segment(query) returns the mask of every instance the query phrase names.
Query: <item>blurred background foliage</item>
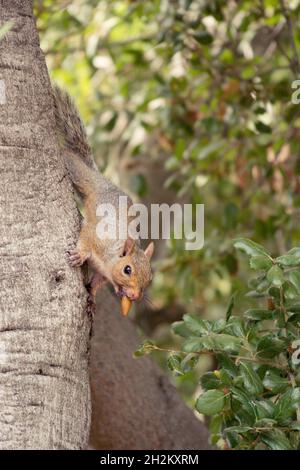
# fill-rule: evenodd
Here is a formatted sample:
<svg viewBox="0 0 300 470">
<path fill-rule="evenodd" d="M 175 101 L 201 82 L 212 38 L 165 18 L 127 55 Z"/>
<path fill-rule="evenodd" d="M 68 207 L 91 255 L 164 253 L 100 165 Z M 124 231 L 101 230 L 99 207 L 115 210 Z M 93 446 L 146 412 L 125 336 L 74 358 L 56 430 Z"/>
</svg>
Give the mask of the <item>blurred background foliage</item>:
<svg viewBox="0 0 300 470">
<path fill-rule="evenodd" d="M 140 200 L 160 202 L 189 202 L 205 204 L 205 247 L 199 251 L 184 251 L 182 243 L 175 241 L 157 249 L 156 274 L 151 296 L 155 311 L 137 315 L 137 320 L 147 333 L 164 343 L 175 344 L 168 323 L 180 318 L 183 312 L 197 313 L 206 318 L 223 318 L 233 292 L 239 291 L 238 302 L 245 302 L 242 290 L 251 274 L 248 264 L 233 251 L 232 240 L 237 236 L 245 236 L 262 244 L 275 256 L 299 244 L 300 172 L 299 146 L 300 132 L 300 106 L 291 102 L 293 80 L 300 78 L 300 0 L 294 0 L 171 0 L 114 0 L 35 0 L 35 10 L 42 48 L 45 53 L 52 80 L 67 89 L 74 98 L 81 112 L 100 169 Z M 178 379 L 186 396 L 191 397 L 196 385 L 193 372 Z M 213 365 L 203 362 L 203 369 Z"/>
</svg>

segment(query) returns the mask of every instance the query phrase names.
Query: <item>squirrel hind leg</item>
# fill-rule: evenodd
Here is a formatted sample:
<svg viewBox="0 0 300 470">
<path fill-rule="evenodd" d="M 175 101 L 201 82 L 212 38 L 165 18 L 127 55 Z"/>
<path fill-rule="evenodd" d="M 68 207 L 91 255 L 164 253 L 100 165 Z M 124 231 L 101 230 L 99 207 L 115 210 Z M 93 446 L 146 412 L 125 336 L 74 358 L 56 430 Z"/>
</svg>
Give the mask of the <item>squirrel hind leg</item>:
<svg viewBox="0 0 300 470">
<path fill-rule="evenodd" d="M 103 287 L 107 282 L 107 279 L 99 273 L 95 272 L 92 277 L 89 283 L 85 286 L 88 292 L 87 307 L 87 312 L 90 317 L 93 318 L 96 310 L 96 294 L 98 289 Z"/>
<path fill-rule="evenodd" d="M 86 287 L 89 293 L 89 297 L 94 301 L 95 301 L 97 290 L 101 288 L 108 282 L 106 278 L 100 273 L 99 272 L 95 272 L 92 277 L 90 281 Z"/>
<path fill-rule="evenodd" d="M 88 253 L 78 250 L 80 249 L 75 248 L 75 249 L 67 251 L 68 261 L 69 259 L 69 264 L 73 267 L 78 267 L 82 266 L 85 261 L 90 257 L 90 253 Z"/>
</svg>

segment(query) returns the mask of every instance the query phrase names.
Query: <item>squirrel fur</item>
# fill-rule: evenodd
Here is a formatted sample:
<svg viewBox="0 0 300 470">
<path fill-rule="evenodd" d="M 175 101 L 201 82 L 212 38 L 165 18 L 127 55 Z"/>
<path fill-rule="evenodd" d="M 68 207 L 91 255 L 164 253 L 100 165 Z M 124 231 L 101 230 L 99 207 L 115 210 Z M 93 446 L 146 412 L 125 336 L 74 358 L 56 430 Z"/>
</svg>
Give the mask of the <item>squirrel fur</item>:
<svg viewBox="0 0 300 470">
<path fill-rule="evenodd" d="M 85 214 L 78 242 L 75 249 L 68 252 L 71 265 L 75 267 L 80 266 L 87 261 L 94 271 L 90 284 L 90 294 L 94 300 L 98 288 L 103 286 L 106 282 L 110 282 L 119 296 L 125 296 L 132 301 L 140 299 L 145 289 L 152 280 L 152 275 L 150 261 L 154 248 L 152 241 L 144 251 L 140 248 L 139 241 L 129 237 L 122 239 L 99 238 L 95 230 L 99 219 L 96 214 L 97 205 L 111 203 L 115 208 L 118 220 L 123 215 L 119 213 L 119 196 L 127 196 L 127 212 L 132 203 L 131 199 L 115 185 L 100 174 L 96 166 L 87 138 L 84 126 L 77 110 L 71 98 L 66 92 L 55 86 L 53 89 L 54 105 L 57 130 L 63 147 L 63 155 L 65 164 L 73 184 L 83 200 Z"/>
</svg>

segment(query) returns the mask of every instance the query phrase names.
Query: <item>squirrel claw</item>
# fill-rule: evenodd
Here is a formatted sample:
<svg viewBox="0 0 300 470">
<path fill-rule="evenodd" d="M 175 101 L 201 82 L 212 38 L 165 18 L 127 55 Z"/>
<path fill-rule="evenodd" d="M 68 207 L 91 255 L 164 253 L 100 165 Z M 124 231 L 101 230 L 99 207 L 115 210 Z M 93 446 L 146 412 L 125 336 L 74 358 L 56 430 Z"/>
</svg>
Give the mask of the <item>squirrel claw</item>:
<svg viewBox="0 0 300 470">
<path fill-rule="evenodd" d="M 67 253 L 69 264 L 73 267 L 78 267 L 82 265 L 85 261 L 85 259 L 78 250 L 74 249 L 75 250 L 68 250 Z"/>
</svg>

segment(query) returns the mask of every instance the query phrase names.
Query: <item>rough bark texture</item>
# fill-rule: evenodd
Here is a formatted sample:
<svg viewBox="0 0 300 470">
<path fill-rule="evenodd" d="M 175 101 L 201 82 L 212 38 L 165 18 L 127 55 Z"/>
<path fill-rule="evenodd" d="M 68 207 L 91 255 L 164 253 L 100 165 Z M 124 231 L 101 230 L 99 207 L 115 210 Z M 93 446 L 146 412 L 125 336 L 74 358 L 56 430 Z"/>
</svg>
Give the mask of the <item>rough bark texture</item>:
<svg viewBox="0 0 300 470">
<path fill-rule="evenodd" d="M 89 431 L 90 397 L 88 379 L 88 345 L 90 324 L 85 312 L 86 296 L 80 271 L 69 268 L 65 255 L 66 247 L 74 245 L 78 234 L 78 217 L 70 185 L 57 148 L 49 80 L 43 54 L 40 49 L 30 0 L 0 0 L 0 25 L 11 19 L 15 22 L 13 28 L 0 43 L 0 80 L 5 89 L 5 101 L 2 96 L 0 107 L 0 168 L 1 178 L 0 201 L 1 232 L 0 243 L 0 449 L 59 449 L 63 448 L 76 449 L 85 447 Z"/>
<path fill-rule="evenodd" d="M 133 359 L 132 354 L 140 343 L 136 331 L 136 327 L 129 319 L 120 316 L 120 303 L 104 289 L 99 293 L 97 301 L 97 310 L 94 320 L 91 354 L 91 365 L 92 421 L 90 443 L 93 448 L 100 449 L 146 450 L 157 449 L 208 449 L 208 433 L 205 427 L 184 404 L 174 387 L 149 357 Z"/>
</svg>

